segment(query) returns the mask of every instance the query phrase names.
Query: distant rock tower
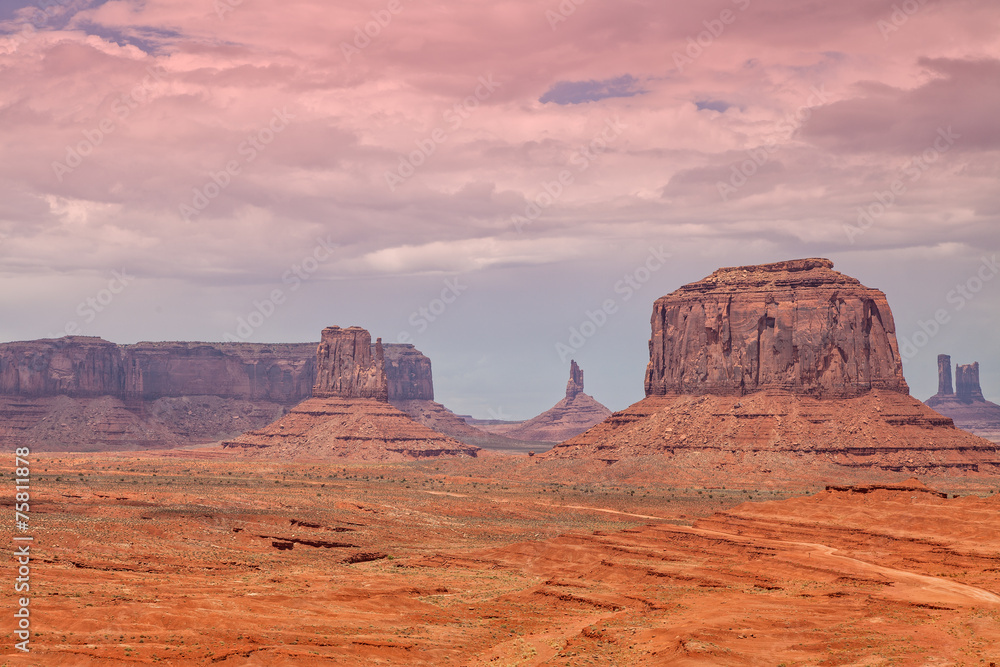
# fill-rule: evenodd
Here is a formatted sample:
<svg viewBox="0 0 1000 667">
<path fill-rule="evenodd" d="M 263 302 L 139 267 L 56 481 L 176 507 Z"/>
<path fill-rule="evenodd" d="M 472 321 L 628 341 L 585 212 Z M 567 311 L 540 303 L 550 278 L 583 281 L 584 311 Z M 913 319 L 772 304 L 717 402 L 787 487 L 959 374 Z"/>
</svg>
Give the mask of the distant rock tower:
<svg viewBox="0 0 1000 667">
<path fill-rule="evenodd" d="M 963 365 L 957 365 L 955 371 L 955 392 L 952 391 L 951 378 L 951 360 L 950 355 L 938 355 L 939 385 L 938 393 L 926 400 L 925 404 L 943 415 L 952 418 L 957 427 L 996 442 L 1000 442 L 1000 406 L 985 399 L 980 385 L 979 362 Z"/>
<path fill-rule="evenodd" d="M 571 360 L 570 375 L 566 388 L 565 398 L 559 401 L 555 406 L 535 417 L 503 431 L 496 431 L 507 437 L 530 441 L 547 442 L 559 442 L 580 434 L 611 415 L 611 411 L 606 407 L 584 392 L 584 373 L 575 360 Z"/>
<path fill-rule="evenodd" d="M 950 355 L 942 354 L 938 356 L 938 372 L 939 378 L 938 395 L 953 395 L 952 383 L 951 360 Z"/>
<path fill-rule="evenodd" d="M 964 365 L 958 365 L 956 368 L 956 396 L 959 401 L 964 402 L 985 401 L 980 385 L 979 374 L 979 362 L 973 362 L 972 364 Z"/>
<path fill-rule="evenodd" d="M 570 377 L 567 384 L 566 395 L 566 399 L 571 399 L 579 394 L 583 393 L 584 387 L 584 375 L 582 370 L 574 360 L 571 360 Z"/>
</svg>

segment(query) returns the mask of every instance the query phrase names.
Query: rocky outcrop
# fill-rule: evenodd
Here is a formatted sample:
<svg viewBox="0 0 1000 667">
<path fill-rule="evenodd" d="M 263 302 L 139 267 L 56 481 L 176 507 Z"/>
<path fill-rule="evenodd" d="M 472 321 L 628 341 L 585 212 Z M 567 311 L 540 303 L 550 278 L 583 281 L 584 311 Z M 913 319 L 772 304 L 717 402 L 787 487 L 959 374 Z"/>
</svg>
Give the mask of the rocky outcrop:
<svg viewBox="0 0 1000 667">
<path fill-rule="evenodd" d="M 310 395 L 315 376 L 315 343 L 285 344 L 175 342 L 143 342 L 132 345 L 121 346 L 126 373 L 126 384 L 123 398 L 140 398 L 147 401 L 168 397 L 212 396 L 253 401 L 267 401 L 290 406 Z"/>
<path fill-rule="evenodd" d="M 809 259 L 720 270 L 655 301 L 646 380 L 647 398 L 554 448 L 544 456 L 593 458 L 612 463 L 639 456 L 667 456 L 679 466 L 697 466 L 718 472 L 721 480 L 780 469 L 786 471 L 824 466 L 850 470 L 961 474 L 1000 472 L 1000 450 L 994 444 L 955 428 L 952 422 L 910 397 L 901 370 L 892 316 L 883 294 L 835 271 L 828 259 Z"/>
<path fill-rule="evenodd" d="M 288 414 L 263 428 L 250 431 L 222 444 L 226 448 L 261 457 L 289 459 L 392 461 L 441 456 L 476 456 L 478 449 L 443 435 L 415 421 L 388 403 L 388 382 L 385 370 L 385 356 L 380 339 L 376 342 L 373 354 L 370 333 L 359 327 L 342 328 L 334 326 L 324 329 L 316 355 L 317 374 L 312 397 L 296 405 Z"/>
<path fill-rule="evenodd" d="M 938 396 L 953 395 L 951 365 L 951 359 L 949 355 L 942 354 L 938 356 L 938 374 L 939 378 L 938 391 Z"/>
<path fill-rule="evenodd" d="M 12 442 L 34 444 L 40 450 L 81 450 L 160 448 L 225 439 L 268 424 L 311 395 L 317 378 L 317 343 L 280 344 L 181 342 L 144 342 L 121 346 L 96 337 L 74 336 L 0 344 L 0 435 Z M 386 392 L 391 400 L 405 401 L 433 399 L 430 360 L 410 345 L 385 345 Z M 377 356 L 377 343 L 370 346 L 372 359 Z"/>
<path fill-rule="evenodd" d="M 0 395 L 27 397 L 50 397 L 55 396 L 86 397 L 109 396 L 128 401 L 204 395 L 292 404 L 309 396 L 315 376 L 315 344 L 270 345 L 247 343 L 144 342 L 131 345 L 119 345 L 94 337 L 73 336 L 60 338 L 0 344 Z"/>
<path fill-rule="evenodd" d="M 956 368 L 956 396 L 959 401 L 966 402 L 980 402 L 985 401 L 980 385 L 979 374 L 979 365 L 977 361 L 971 364 L 965 365 L 958 365 Z"/>
<path fill-rule="evenodd" d="M 0 394 L 33 397 L 64 395 L 74 397 L 95 397 L 107 395 L 124 398 L 128 390 L 123 351 L 119 346 L 96 337 L 73 336 L 55 340 L 44 340 L 9 343 L 0 346 Z"/>
<path fill-rule="evenodd" d="M 978 362 L 956 366 L 955 383 L 955 392 L 952 391 L 951 376 L 951 357 L 947 355 L 938 355 L 939 385 L 938 393 L 928 399 L 925 403 L 939 413 L 952 419 L 957 427 L 993 441 L 1000 443 L 1000 405 L 986 400 L 982 392 L 980 384 Z"/>
<path fill-rule="evenodd" d="M 97 337 L 71 336 L 58 339 L 47 339 L 0 344 L 0 395 L 27 397 L 69 396 L 74 397 L 112 396 L 127 401 L 142 400 L 151 401 L 166 397 L 214 396 L 255 401 L 269 401 L 290 406 L 311 396 L 316 377 L 316 343 L 273 344 L 182 342 L 145 342 L 129 345 L 117 345 Z M 391 344 L 383 346 L 389 400 L 434 399 L 430 360 L 411 345 Z M 371 344 L 371 357 L 377 356 L 377 344 Z"/>
<path fill-rule="evenodd" d="M 681 466 L 697 466 L 736 477 L 770 471 L 800 471 L 829 463 L 848 471 L 872 470 L 922 474 L 1000 472 L 1000 453 L 995 444 L 955 428 L 951 421 L 914 399 L 885 389 L 848 399 L 819 399 L 769 389 L 739 398 L 709 395 L 651 396 L 612 416 L 581 435 L 555 446 L 546 456 L 594 458 L 613 463 L 639 456 L 665 455 Z"/>
<path fill-rule="evenodd" d="M 327 460 L 400 461 L 443 456 L 477 456 L 478 448 L 447 437 L 409 418 L 406 414 L 387 403 L 376 399 L 328 397 L 307 399 L 290 410 L 288 414 L 273 423 L 223 443 L 224 448 L 263 458 Z"/>
<path fill-rule="evenodd" d="M 388 383 L 385 371 L 384 354 L 380 338 L 373 353 L 370 333 L 359 327 L 349 327 L 345 329 L 335 326 L 323 330 L 317 352 L 317 374 L 312 393 L 313 397 L 369 398 L 388 403 Z"/>
<path fill-rule="evenodd" d="M 385 370 L 388 381 L 388 395 L 390 402 L 416 400 L 434 401 L 431 361 L 411 344 L 390 344 L 384 346 Z"/>
<path fill-rule="evenodd" d="M 646 395 L 706 394 L 739 396 L 770 388 L 821 398 L 856 397 L 876 388 L 909 394 L 903 375 L 893 319 L 884 294 L 838 272 L 828 259 L 802 259 L 762 265 L 724 268 L 699 281 L 684 286 L 654 303 L 649 361 L 645 381 Z"/>
<path fill-rule="evenodd" d="M 584 375 L 582 370 L 574 360 L 571 360 L 570 373 L 570 377 L 567 383 L 565 399 L 571 399 L 583 392 L 584 386 Z"/>
<path fill-rule="evenodd" d="M 553 407 L 532 419 L 507 427 L 492 427 L 491 432 L 519 440 L 557 443 L 582 433 L 611 415 L 611 411 L 592 397 L 583 392 L 584 383 L 583 372 L 574 360 L 571 360 L 570 377 L 567 385 L 565 397 Z"/>
</svg>

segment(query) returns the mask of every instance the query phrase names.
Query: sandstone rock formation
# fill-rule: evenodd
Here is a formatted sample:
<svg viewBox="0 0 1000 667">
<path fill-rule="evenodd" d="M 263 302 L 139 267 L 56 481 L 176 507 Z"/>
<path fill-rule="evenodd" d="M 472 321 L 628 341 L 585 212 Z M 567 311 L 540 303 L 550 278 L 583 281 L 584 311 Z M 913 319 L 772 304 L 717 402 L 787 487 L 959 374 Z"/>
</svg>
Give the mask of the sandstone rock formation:
<svg viewBox="0 0 1000 667">
<path fill-rule="evenodd" d="M 323 330 L 317 352 L 317 374 L 312 393 L 313 397 L 320 398 L 338 397 L 345 398 L 372 398 L 382 402 L 388 402 L 388 383 L 385 372 L 384 355 L 380 338 L 375 345 L 375 353 L 373 354 L 370 333 L 359 327 L 342 328 L 334 326 Z"/>
<path fill-rule="evenodd" d="M 0 394 L 29 397 L 63 395 L 75 397 L 94 397 L 108 395 L 124 398 L 127 388 L 122 350 L 117 345 L 95 337 L 74 336 L 61 339 L 9 343 L 0 347 Z"/>
<path fill-rule="evenodd" d="M 0 344 L 0 435 L 7 441 L 32 445 L 36 449 L 82 451 L 170 447 L 193 442 L 208 442 L 268 423 L 310 394 L 315 375 L 315 344 L 269 345 L 245 343 L 143 343 L 119 346 L 96 337 L 77 336 Z"/>
<path fill-rule="evenodd" d="M 951 356 L 942 354 L 938 356 L 939 392 L 924 402 L 936 411 L 952 419 L 957 427 L 993 441 L 1000 443 L 1000 406 L 985 399 L 980 386 L 978 362 L 956 366 L 955 391 L 952 391 Z"/>
<path fill-rule="evenodd" d="M 268 401 L 283 405 L 292 405 L 309 396 L 315 379 L 315 343 L 279 344 L 179 342 L 143 342 L 132 345 L 121 346 L 126 372 L 125 398 L 140 398 L 146 401 L 169 397 L 213 396 L 254 401 Z"/>
<path fill-rule="evenodd" d="M 388 382 L 385 371 L 384 353 L 380 340 L 376 341 L 374 355 L 369 332 L 359 327 L 329 327 L 323 330 L 316 361 L 317 374 L 312 397 L 296 405 L 288 414 L 263 428 L 249 432 L 222 444 L 226 448 L 242 451 L 251 455 L 287 459 L 345 459 L 375 461 L 409 460 L 437 456 L 476 456 L 478 448 L 456 441 L 414 421 L 388 403 Z"/>
<path fill-rule="evenodd" d="M 71 336 L 60 339 L 48 339 L 0 344 L 0 395 L 27 397 L 57 396 L 86 397 L 109 396 L 125 400 L 154 400 L 166 397 L 205 395 L 292 404 L 309 396 L 315 376 L 315 344 L 262 344 L 246 343 L 144 342 L 131 345 L 118 345 L 95 337 Z"/>
<path fill-rule="evenodd" d="M 611 411 L 593 398 L 583 392 L 583 372 L 574 360 L 571 360 L 570 375 L 567 385 L 565 397 L 550 409 L 531 419 L 512 426 L 494 427 L 491 431 L 508 437 L 526 441 L 559 442 L 580 434 L 611 415 Z"/>
<path fill-rule="evenodd" d="M 834 270 L 828 259 L 805 259 L 755 266 L 722 268 L 700 281 L 689 284 L 654 302 L 650 356 L 645 382 L 647 395 L 704 394 L 741 396 L 767 387 L 827 398 L 858 396 L 876 388 L 909 394 L 903 375 L 893 320 L 884 294 Z"/>
<path fill-rule="evenodd" d="M 434 394 L 431 365 L 431 361 L 411 344 L 390 344 L 384 346 L 385 370 L 388 381 L 388 397 L 391 402 L 414 400 L 434 401 Z"/>
<path fill-rule="evenodd" d="M 18 443 L 33 443 L 37 449 L 95 451 L 103 449 L 159 448 L 219 440 L 271 423 L 299 402 L 311 396 L 316 378 L 316 343 L 281 344 L 178 342 L 145 342 L 121 346 L 96 337 L 74 336 L 0 344 L 0 436 Z M 411 345 L 383 345 L 388 399 L 428 406 L 433 398 L 430 360 Z M 438 403 L 438 421 L 459 423 L 474 436 L 484 436 Z M 371 345 L 371 357 L 377 356 L 377 345 Z"/>
<path fill-rule="evenodd" d="M 651 322 L 650 359 L 646 373 L 646 398 L 582 434 L 557 446 L 545 456 L 597 458 L 611 463 L 631 456 L 665 454 L 683 465 L 700 465 L 737 475 L 743 471 L 808 465 L 812 462 L 834 463 L 841 467 L 920 472 L 965 471 L 1000 472 L 1000 451 L 995 444 L 956 429 L 952 423 L 909 396 L 903 376 L 891 312 L 883 294 L 833 270 L 829 259 L 806 259 L 756 266 L 720 269 L 707 278 L 685 286 L 656 301 Z"/>
</svg>

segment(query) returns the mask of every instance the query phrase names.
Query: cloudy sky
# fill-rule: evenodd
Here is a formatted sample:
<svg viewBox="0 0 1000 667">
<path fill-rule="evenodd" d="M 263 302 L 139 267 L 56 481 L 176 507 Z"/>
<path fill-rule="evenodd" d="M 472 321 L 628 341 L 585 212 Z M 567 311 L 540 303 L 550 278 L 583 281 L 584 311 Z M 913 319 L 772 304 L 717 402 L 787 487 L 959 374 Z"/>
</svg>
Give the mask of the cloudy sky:
<svg viewBox="0 0 1000 667">
<path fill-rule="evenodd" d="M 587 391 L 615 410 L 641 398 L 652 301 L 718 267 L 818 256 L 831 258 L 840 270 L 888 293 L 901 340 L 914 342 L 904 366 L 913 394 L 922 399 L 935 392 L 936 354 L 951 353 L 955 362 L 981 361 L 986 396 L 1000 402 L 1000 282 L 993 259 L 1000 249 L 1000 11 L 995 0 L 723 0 L 697 3 L 672 0 L 309 1 L 217 0 L 44 0 L 36 3 L 1 1 L 0 12 L 0 340 L 23 340 L 78 332 L 124 343 L 146 340 L 312 341 L 324 325 L 362 325 L 387 341 L 410 340 L 433 359 L 437 399 L 459 412 L 524 419 L 552 406 L 563 394 L 571 355 L 586 371 Z"/>
</svg>

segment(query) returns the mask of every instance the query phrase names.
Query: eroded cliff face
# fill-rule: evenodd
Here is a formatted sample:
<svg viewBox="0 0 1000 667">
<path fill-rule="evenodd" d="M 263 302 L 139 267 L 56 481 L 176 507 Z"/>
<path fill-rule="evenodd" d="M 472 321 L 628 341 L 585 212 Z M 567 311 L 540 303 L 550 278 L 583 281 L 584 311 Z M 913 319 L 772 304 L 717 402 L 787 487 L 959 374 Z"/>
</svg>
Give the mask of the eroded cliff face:
<svg viewBox="0 0 1000 667">
<path fill-rule="evenodd" d="M 291 405 L 309 396 L 315 376 L 315 344 L 200 343 L 196 342 L 143 343 L 123 346 L 126 368 L 126 397 L 140 397 L 145 400 L 154 400 L 159 398 L 206 395 L 247 400 L 262 400 Z"/>
<path fill-rule="evenodd" d="M 388 383 L 388 394 L 390 402 L 416 400 L 434 401 L 431 360 L 410 344 L 389 344 L 384 346 L 385 370 Z"/>
<path fill-rule="evenodd" d="M 717 471 L 719 481 L 781 469 L 894 471 L 900 473 L 995 474 L 1000 468 L 1000 450 L 993 443 L 955 428 L 952 422 L 910 396 L 902 373 L 892 316 L 883 294 L 833 270 L 830 260 L 803 259 L 764 265 L 720 269 L 707 278 L 685 286 L 655 302 L 651 321 L 650 358 L 645 377 L 646 398 L 554 448 L 544 456 L 599 459 L 609 464 L 645 456 L 664 456 L 677 466 Z M 973 370 L 966 370 L 959 386 L 971 395 Z"/>
<path fill-rule="evenodd" d="M 17 342 L 0 345 L 0 394 L 36 397 L 63 395 L 75 397 L 124 396 L 128 385 L 125 372 L 122 348 L 97 337 L 73 336 L 60 339 Z"/>
<path fill-rule="evenodd" d="M 324 329 L 316 355 L 317 374 L 312 397 L 295 406 L 287 415 L 262 428 L 250 431 L 223 443 L 223 447 L 253 456 L 276 457 L 284 460 L 297 458 L 381 461 L 409 460 L 441 456 L 476 456 L 478 449 L 455 440 L 411 419 L 408 415 L 389 404 L 385 354 L 380 338 L 373 347 L 369 331 L 359 327 L 342 328 L 334 326 Z M 415 362 L 418 353 L 411 349 L 401 351 L 400 356 Z"/>
<path fill-rule="evenodd" d="M 370 334 L 366 329 L 351 326 L 345 329 L 335 326 L 323 329 L 317 352 L 317 374 L 312 393 L 313 397 L 369 398 L 388 403 L 388 382 L 385 371 L 384 354 L 380 339 L 376 342 L 374 352 Z"/>
<path fill-rule="evenodd" d="M 47 339 L 0 344 L 0 395 L 27 397 L 86 397 L 111 396 L 127 401 L 140 400 L 151 401 L 168 397 L 214 396 L 254 401 L 268 401 L 290 406 L 311 396 L 316 379 L 316 343 L 273 344 L 184 342 L 143 342 L 131 345 L 118 345 L 96 337 L 73 336 L 59 339 Z M 431 361 L 411 345 L 391 344 L 383 346 L 389 400 L 434 400 Z M 376 344 L 371 344 L 371 358 L 376 356 Z"/>
<path fill-rule="evenodd" d="M 833 263 L 826 259 L 801 259 L 762 265 L 724 268 L 699 281 L 684 286 L 655 302 L 651 322 L 650 356 L 645 379 L 646 396 L 704 394 L 740 396 L 764 389 L 775 389 L 822 398 L 861 396 L 875 388 L 909 394 L 903 375 L 893 319 L 884 293 L 866 287 L 855 279 L 832 270 Z"/>
<path fill-rule="evenodd" d="M 111 396 L 124 400 L 155 400 L 160 398 L 205 395 L 293 404 L 309 396 L 315 377 L 315 344 L 276 345 L 245 343 L 149 342 L 120 346 L 99 338 L 75 336 L 62 338 L 0 344 L 0 395 L 40 397 L 62 396 L 81 397 Z"/>
<path fill-rule="evenodd" d="M 311 397 L 317 378 L 317 343 L 274 344 L 182 342 L 145 342 L 121 346 L 95 337 L 76 336 L 0 344 L 0 437 L 47 450 L 82 450 L 156 448 L 220 440 L 272 422 L 298 403 Z M 410 345 L 387 345 L 384 349 L 387 393 L 392 400 L 424 403 L 433 398 L 430 360 Z M 377 343 L 370 345 L 370 358 L 377 358 Z"/>
</svg>

